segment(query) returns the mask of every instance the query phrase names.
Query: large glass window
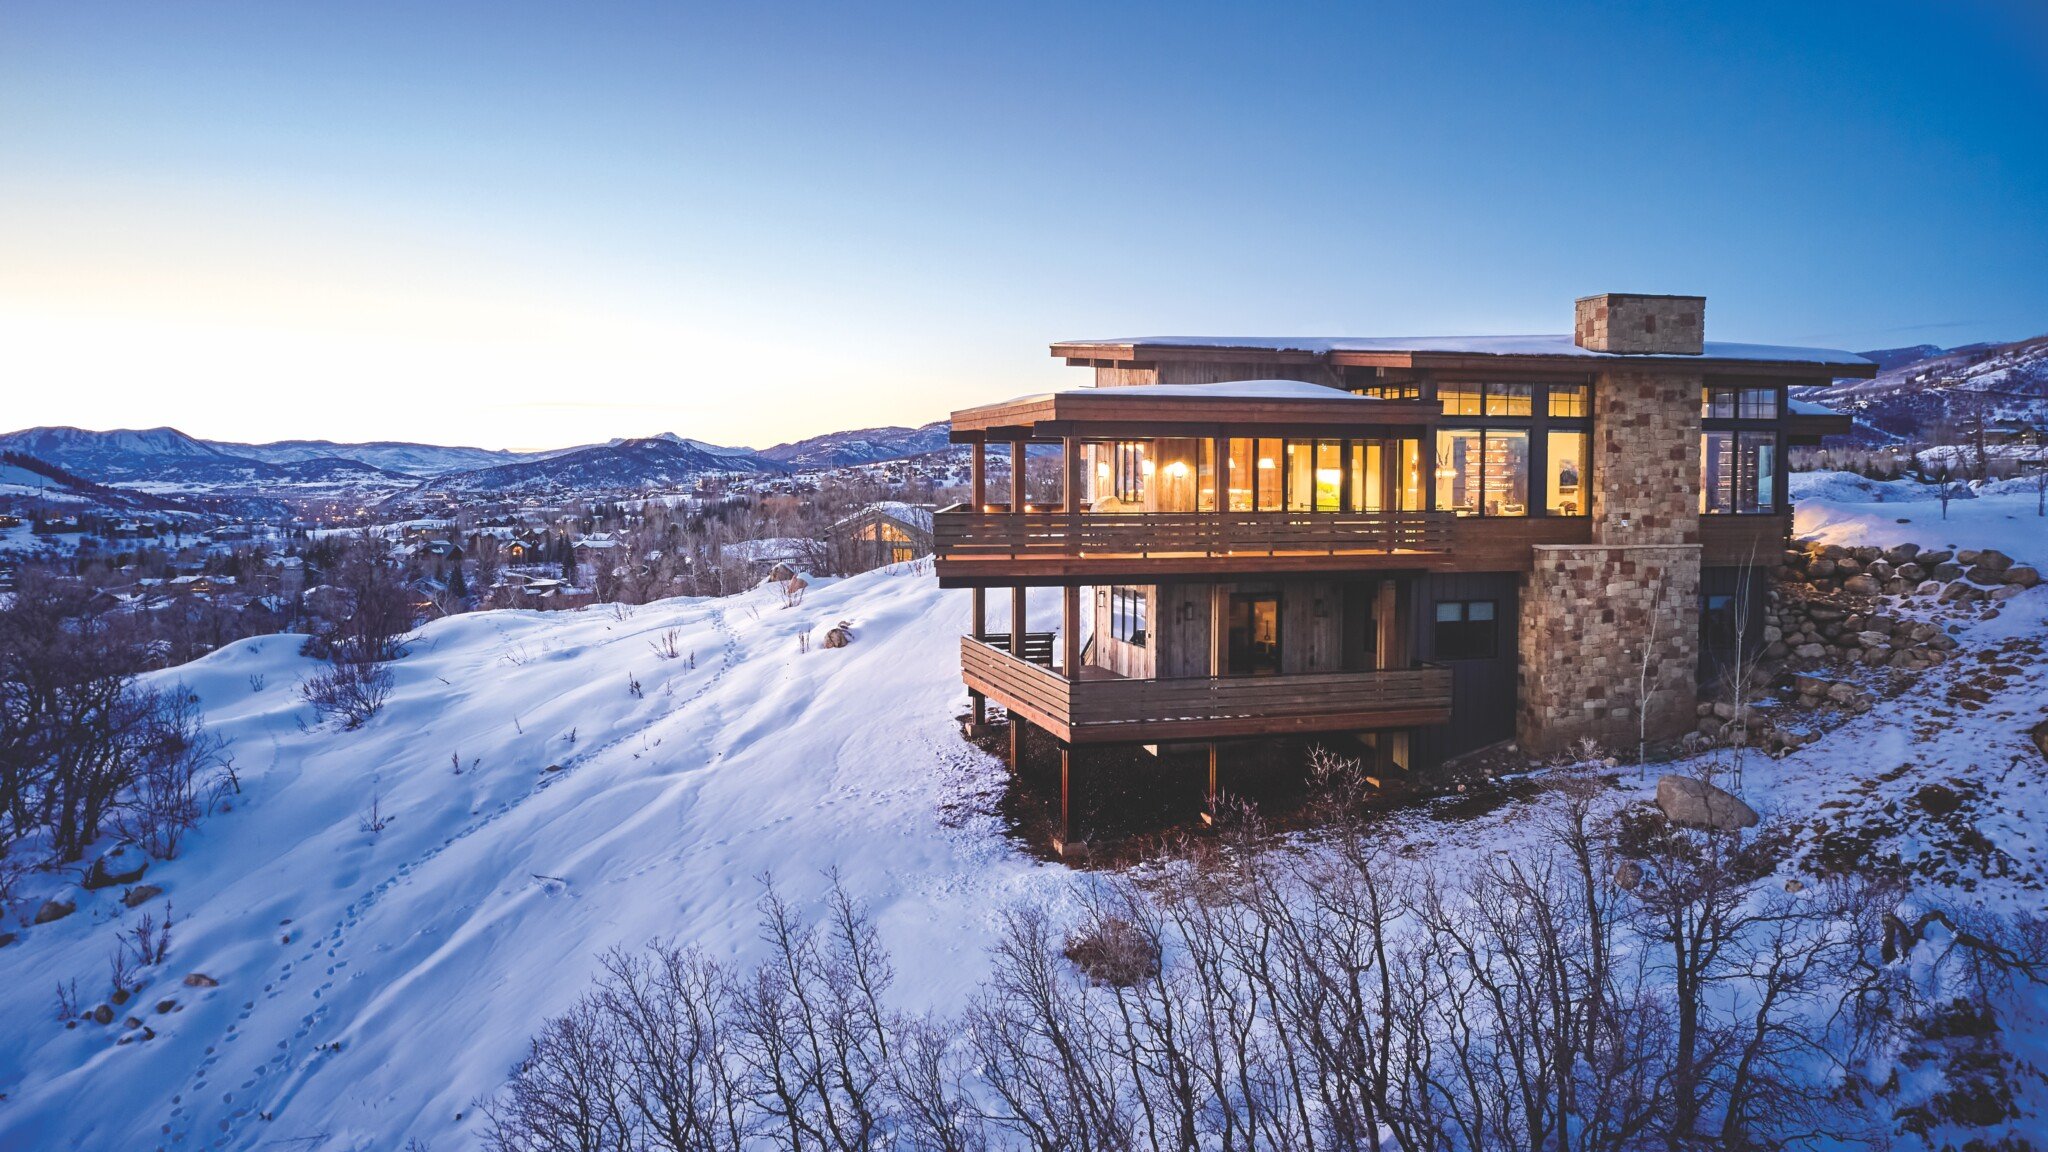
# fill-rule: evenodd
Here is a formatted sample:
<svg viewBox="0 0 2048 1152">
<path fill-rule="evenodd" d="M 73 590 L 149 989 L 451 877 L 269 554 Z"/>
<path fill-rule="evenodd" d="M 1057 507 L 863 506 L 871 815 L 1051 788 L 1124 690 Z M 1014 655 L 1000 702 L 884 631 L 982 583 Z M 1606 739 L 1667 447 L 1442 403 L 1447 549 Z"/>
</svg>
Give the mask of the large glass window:
<svg viewBox="0 0 2048 1152">
<path fill-rule="evenodd" d="M 1399 508 L 1409 510 L 1421 510 L 1424 506 L 1424 486 L 1425 482 L 1422 459 L 1422 442 L 1418 439 L 1402 439 L 1398 443 Z"/>
<path fill-rule="evenodd" d="M 1171 512 L 1214 511 L 1213 441 L 1193 438 L 1172 438 L 1159 441 L 1157 467 L 1154 480 L 1156 510 Z"/>
<path fill-rule="evenodd" d="M 1384 450 L 1380 441 L 1355 442 L 1350 445 L 1350 512 L 1377 512 L 1385 509 L 1383 486 Z"/>
<path fill-rule="evenodd" d="M 1275 439 L 1232 438 L 1229 442 L 1228 511 L 1276 511 L 1282 508 L 1282 441 Z"/>
<path fill-rule="evenodd" d="M 1313 511 L 1313 447 L 1311 443 L 1290 441 L 1286 444 L 1285 453 L 1287 482 L 1286 493 L 1286 507 L 1288 511 Z"/>
<path fill-rule="evenodd" d="M 1227 507 L 1229 511 L 1254 511 L 1254 494 L 1257 477 L 1255 440 L 1245 438 L 1233 438 L 1228 443 L 1228 466 L 1227 473 L 1228 495 Z"/>
<path fill-rule="evenodd" d="M 1772 513 L 1777 511 L 1776 476 L 1778 457 L 1777 433 L 1771 432 L 1708 431 L 1702 435 L 1702 511 L 1706 513 Z"/>
<path fill-rule="evenodd" d="M 1533 409 L 1533 386 L 1526 383 L 1509 383 L 1493 382 L 1485 385 L 1485 415 L 1522 417 L 1531 416 Z"/>
<path fill-rule="evenodd" d="M 1375 399 L 1402 400 L 1412 400 L 1419 399 L 1421 394 L 1420 384 L 1416 382 L 1362 385 L 1351 389 L 1354 394 Z"/>
<path fill-rule="evenodd" d="M 1528 514 L 1528 435 L 1527 431 L 1491 429 L 1481 430 L 1447 429 L 1437 432 L 1437 508 L 1462 515 L 1523 516 Z"/>
<path fill-rule="evenodd" d="M 1318 441 L 1314 446 L 1314 509 L 1319 512 L 1337 512 L 1342 510 L 1343 484 L 1344 480 L 1342 464 L 1343 443 L 1339 441 Z"/>
<path fill-rule="evenodd" d="M 1555 418 L 1582 418 L 1590 415 L 1588 384 L 1551 384 L 1548 389 L 1548 416 Z"/>
<path fill-rule="evenodd" d="M 1590 496 L 1589 449 L 1590 435 L 1581 431 L 1551 431 L 1546 434 L 1545 508 L 1549 514 L 1571 516 L 1588 514 Z"/>
<path fill-rule="evenodd" d="M 1498 622 L 1496 618 L 1496 602 L 1491 600 L 1438 601 L 1434 608 L 1433 649 L 1435 659 L 1446 661 L 1457 660 L 1490 659 L 1498 654 Z"/>
<path fill-rule="evenodd" d="M 1279 439 L 1262 438 L 1256 441 L 1257 449 L 1256 458 L 1256 506 L 1258 510 L 1279 510 L 1281 506 L 1281 496 L 1283 487 L 1281 467 L 1282 443 Z"/>
<path fill-rule="evenodd" d="M 1778 390 L 1774 387 L 1748 387 L 1710 386 L 1703 388 L 1702 416 L 1711 419 L 1774 419 L 1779 415 L 1778 402 Z"/>
<path fill-rule="evenodd" d="M 1444 414 L 1451 416 L 1477 416 L 1482 414 L 1482 388 L 1477 384 L 1444 383 L 1438 386 L 1437 393 Z"/>
</svg>

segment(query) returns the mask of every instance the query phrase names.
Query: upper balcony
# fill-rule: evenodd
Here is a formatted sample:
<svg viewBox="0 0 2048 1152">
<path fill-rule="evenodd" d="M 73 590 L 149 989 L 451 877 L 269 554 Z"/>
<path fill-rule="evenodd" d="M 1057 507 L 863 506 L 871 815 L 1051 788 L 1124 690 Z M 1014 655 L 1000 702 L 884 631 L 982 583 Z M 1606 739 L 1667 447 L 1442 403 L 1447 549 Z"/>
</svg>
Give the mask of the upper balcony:
<svg viewBox="0 0 2048 1152">
<path fill-rule="evenodd" d="M 1154 579 L 1179 575 L 1245 575 L 1445 566 L 1452 534 L 1452 514 L 1429 511 L 1425 457 L 1437 406 L 1416 400 L 1371 398 L 1300 381 L 1269 380 L 1193 385 L 1093 388 L 1051 393 L 953 413 L 952 439 L 973 445 L 973 499 L 935 515 L 934 544 L 937 573 L 946 586 Z M 989 499 L 986 446 L 992 442 L 1009 448 L 1008 498 Z"/>
<path fill-rule="evenodd" d="M 934 551 L 938 575 L 950 587 L 1029 578 L 1141 579 L 1149 577 L 1438 567 L 1448 560 L 1454 514 L 1434 512 L 1067 512 L 1058 508 L 1012 512 L 1005 503 L 975 508 L 963 504 L 940 510 L 934 517 Z"/>
</svg>

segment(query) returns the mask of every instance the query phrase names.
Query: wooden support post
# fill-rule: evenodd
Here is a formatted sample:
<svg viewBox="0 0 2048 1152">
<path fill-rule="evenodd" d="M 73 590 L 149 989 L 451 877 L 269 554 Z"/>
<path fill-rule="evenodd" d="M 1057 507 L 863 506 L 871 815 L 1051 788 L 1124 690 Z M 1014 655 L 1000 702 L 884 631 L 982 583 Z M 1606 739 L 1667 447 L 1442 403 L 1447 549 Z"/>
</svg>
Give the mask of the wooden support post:
<svg viewBox="0 0 2048 1152">
<path fill-rule="evenodd" d="M 1010 512 L 1019 513 L 1023 511 L 1026 503 L 1026 475 L 1028 460 L 1027 441 L 1020 439 L 1011 442 L 1011 481 Z"/>
<path fill-rule="evenodd" d="M 986 590 L 978 587 L 971 590 L 972 608 L 971 636 L 978 641 L 987 636 L 986 617 Z M 972 735 L 978 737 L 986 733 L 987 711 L 985 694 L 970 689 Z"/>
<path fill-rule="evenodd" d="M 1025 720 L 1013 710 L 1009 713 L 1008 736 L 1008 767 L 1013 774 L 1021 773 L 1024 753 L 1024 734 Z"/>
<path fill-rule="evenodd" d="M 979 513 L 986 511 L 986 456 L 987 445 L 985 440 L 978 440 L 973 443 L 971 457 L 971 498 L 974 512 Z"/>
<path fill-rule="evenodd" d="M 1012 602 L 1010 640 L 1011 653 L 1021 659 L 1025 651 L 1025 633 L 1027 625 L 1027 590 L 1023 585 L 1012 587 Z"/>
<path fill-rule="evenodd" d="M 1081 660 L 1079 586 L 1067 585 L 1062 588 L 1062 609 L 1063 671 L 1068 682 L 1077 682 L 1081 677 Z"/>
<path fill-rule="evenodd" d="M 1220 757 L 1219 745 L 1213 741 L 1206 744 L 1206 780 L 1203 804 L 1200 818 L 1205 825 L 1213 826 L 1217 819 L 1219 761 Z"/>
<path fill-rule="evenodd" d="M 1075 751 L 1070 744 L 1062 742 L 1060 746 L 1060 796 L 1058 818 L 1052 844 L 1055 853 L 1063 858 L 1085 855 L 1088 848 L 1085 837 L 1077 837 L 1074 832 L 1074 789 Z"/>
</svg>

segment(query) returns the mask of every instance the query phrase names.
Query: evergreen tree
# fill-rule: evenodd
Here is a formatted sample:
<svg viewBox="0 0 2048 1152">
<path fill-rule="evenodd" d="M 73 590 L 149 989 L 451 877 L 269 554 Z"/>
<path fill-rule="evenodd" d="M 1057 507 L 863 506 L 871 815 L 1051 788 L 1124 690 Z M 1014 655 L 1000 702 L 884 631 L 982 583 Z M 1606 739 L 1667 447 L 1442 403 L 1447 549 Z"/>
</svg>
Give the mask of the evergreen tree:
<svg viewBox="0 0 2048 1152">
<path fill-rule="evenodd" d="M 465 598 L 469 595 L 462 565 L 458 561 L 453 568 L 448 583 L 448 591 L 452 597 Z"/>
</svg>

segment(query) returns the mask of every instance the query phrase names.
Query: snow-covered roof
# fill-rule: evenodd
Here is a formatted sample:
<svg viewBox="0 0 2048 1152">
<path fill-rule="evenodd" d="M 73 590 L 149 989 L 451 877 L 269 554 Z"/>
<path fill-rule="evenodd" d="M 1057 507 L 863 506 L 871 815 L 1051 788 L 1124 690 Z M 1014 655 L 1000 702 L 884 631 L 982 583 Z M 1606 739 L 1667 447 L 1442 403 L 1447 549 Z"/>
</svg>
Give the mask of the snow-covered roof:
<svg viewBox="0 0 2048 1152">
<path fill-rule="evenodd" d="M 933 514 L 931 508 L 900 501 L 877 501 L 836 522 L 834 528 L 859 520 L 870 512 L 881 514 L 928 532 L 933 529 Z"/>
<path fill-rule="evenodd" d="M 1571 334 L 1443 337 L 1200 337 L 1168 336 L 1062 341 L 1055 348 L 1074 346 L 1131 346 L 1236 349 L 1325 354 L 1334 352 L 1381 353 L 1410 352 L 1461 355 L 1698 360 L 1707 359 L 1799 363 L 1864 365 L 1873 363 L 1851 352 L 1827 348 L 1706 341 L 1701 356 L 1671 353 L 1655 354 L 1623 354 L 1594 351 L 1579 346 Z"/>
</svg>

